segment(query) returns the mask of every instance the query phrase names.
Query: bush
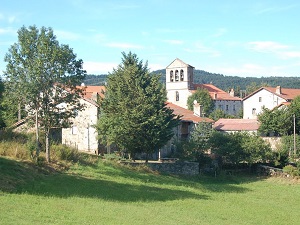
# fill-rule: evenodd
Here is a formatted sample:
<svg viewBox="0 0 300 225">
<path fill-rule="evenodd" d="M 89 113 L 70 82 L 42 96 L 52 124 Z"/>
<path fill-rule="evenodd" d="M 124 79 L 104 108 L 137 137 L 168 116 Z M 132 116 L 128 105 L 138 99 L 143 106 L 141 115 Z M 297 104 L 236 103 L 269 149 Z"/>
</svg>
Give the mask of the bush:
<svg viewBox="0 0 300 225">
<path fill-rule="evenodd" d="M 24 160 L 29 160 L 31 159 L 30 154 L 25 144 L 21 144 L 17 142 L 13 141 L 3 141 L 1 142 L 0 143 L 0 155 L 2 156 L 6 156 Z"/>
<path fill-rule="evenodd" d="M 55 160 L 65 160 L 74 162 L 78 162 L 80 158 L 80 153 L 74 148 L 69 147 L 64 145 L 58 144 L 60 145 L 52 145 L 51 147 L 52 159 Z"/>
<path fill-rule="evenodd" d="M 292 165 L 288 165 L 283 168 L 283 172 L 287 173 L 292 176 L 300 176 L 300 167 L 296 167 Z"/>
</svg>

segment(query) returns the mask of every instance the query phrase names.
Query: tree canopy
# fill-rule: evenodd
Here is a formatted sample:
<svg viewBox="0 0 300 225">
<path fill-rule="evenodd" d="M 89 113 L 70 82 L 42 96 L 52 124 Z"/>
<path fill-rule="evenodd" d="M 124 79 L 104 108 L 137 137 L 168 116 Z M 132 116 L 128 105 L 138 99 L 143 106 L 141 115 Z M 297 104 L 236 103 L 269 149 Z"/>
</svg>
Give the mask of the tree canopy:
<svg viewBox="0 0 300 225">
<path fill-rule="evenodd" d="M 78 100 L 82 91 L 75 86 L 81 83 L 84 78 L 86 73 L 82 68 L 83 60 L 76 60 L 76 55 L 68 45 L 60 45 L 55 36 L 52 29 L 43 27 L 39 29 L 35 26 L 31 26 L 27 29 L 24 25 L 18 32 L 18 42 L 12 45 L 5 57 L 6 67 L 4 74 L 6 78 L 6 87 L 10 97 L 14 101 L 23 105 L 28 113 L 27 119 L 35 121 L 36 127 L 37 151 L 38 153 L 39 131 L 39 126 L 44 130 L 46 137 L 46 157 L 48 162 L 50 160 L 49 137 L 49 132 L 52 127 L 60 127 L 67 124 L 69 118 L 75 116 L 76 111 L 82 108 Z"/>
<path fill-rule="evenodd" d="M 130 52 L 127 54 L 123 52 L 122 63 L 108 75 L 105 96 L 101 103 L 100 118 L 97 126 L 100 135 L 99 137 L 101 142 L 108 145 L 115 144 L 122 150 L 129 152 L 133 156 L 137 153 L 146 153 L 146 156 L 165 145 L 168 140 L 173 136 L 173 128 L 178 125 L 179 117 L 174 115 L 172 110 L 166 105 L 166 92 L 159 80 L 160 75 L 151 75 L 147 67 L 147 63 L 143 64 L 143 62 L 138 59 L 137 55 Z"/>
<path fill-rule="evenodd" d="M 195 93 L 188 97 L 187 103 L 188 107 L 189 110 L 193 110 L 193 108 L 194 100 L 198 100 L 196 101 L 202 106 L 203 114 L 204 112 L 206 117 L 207 116 L 210 114 L 214 107 L 214 103 L 207 89 L 202 88 L 198 88 Z"/>
</svg>

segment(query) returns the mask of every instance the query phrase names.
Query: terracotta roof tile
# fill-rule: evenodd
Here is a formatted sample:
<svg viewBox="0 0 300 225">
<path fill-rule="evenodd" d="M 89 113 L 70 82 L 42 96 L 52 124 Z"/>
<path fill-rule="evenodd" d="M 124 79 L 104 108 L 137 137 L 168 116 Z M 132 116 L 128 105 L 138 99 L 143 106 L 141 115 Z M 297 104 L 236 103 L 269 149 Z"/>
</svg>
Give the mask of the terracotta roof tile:
<svg viewBox="0 0 300 225">
<path fill-rule="evenodd" d="M 223 131 L 254 131 L 258 130 L 259 126 L 259 122 L 255 119 L 219 119 L 218 122 L 217 120 L 213 126 L 216 130 Z"/>
<path fill-rule="evenodd" d="M 265 89 L 285 99 L 289 101 L 294 99 L 296 97 L 300 95 L 300 89 L 294 89 L 284 88 L 280 88 L 281 90 L 281 94 L 277 94 L 276 91 L 277 88 L 275 87 L 262 87 Z"/>
<path fill-rule="evenodd" d="M 202 88 L 208 90 L 209 93 L 212 99 L 216 100 L 232 100 L 239 101 L 243 100 L 241 98 L 232 96 L 228 93 L 211 84 L 194 84 L 194 89 L 196 90 L 191 90 L 192 93 L 196 92 L 197 88 Z M 215 99 L 215 94 L 217 98 Z"/>
<path fill-rule="evenodd" d="M 186 109 L 169 102 L 167 102 L 167 107 L 168 107 L 174 110 L 174 114 L 178 115 L 182 115 L 181 120 L 186 121 L 190 121 L 194 123 L 204 122 L 208 122 L 213 123 L 214 121 L 208 118 L 204 117 L 199 117 L 195 115 L 194 115 L 193 111 Z"/>
</svg>

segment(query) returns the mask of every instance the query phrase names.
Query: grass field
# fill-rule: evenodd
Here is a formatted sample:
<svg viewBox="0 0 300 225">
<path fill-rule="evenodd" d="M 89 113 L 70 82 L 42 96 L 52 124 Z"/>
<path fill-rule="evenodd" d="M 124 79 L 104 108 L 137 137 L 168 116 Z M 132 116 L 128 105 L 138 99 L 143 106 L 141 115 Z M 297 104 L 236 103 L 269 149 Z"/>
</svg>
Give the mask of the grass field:
<svg viewBox="0 0 300 225">
<path fill-rule="evenodd" d="M 195 177 L 182 177 L 166 175 L 162 175 L 142 169 L 132 169 L 112 163 L 105 162 L 101 160 L 95 164 L 84 165 L 74 164 L 68 171 L 53 172 L 35 167 L 28 163 L 18 162 L 8 158 L 0 157 L 0 224 L 194 224 L 288 224 L 300 224 L 300 184 L 290 181 L 285 181 L 273 178 L 259 178 L 251 176 L 245 176 L 239 177 L 233 176 L 207 177 L 203 176 Z"/>
</svg>

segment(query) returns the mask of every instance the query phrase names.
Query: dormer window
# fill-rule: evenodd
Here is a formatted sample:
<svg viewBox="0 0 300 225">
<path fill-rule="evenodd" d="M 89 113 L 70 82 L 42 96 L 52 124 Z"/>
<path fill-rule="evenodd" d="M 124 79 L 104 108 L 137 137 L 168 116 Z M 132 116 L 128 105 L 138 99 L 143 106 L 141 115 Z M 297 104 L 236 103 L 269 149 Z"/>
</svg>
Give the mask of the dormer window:
<svg viewBox="0 0 300 225">
<path fill-rule="evenodd" d="M 184 79 L 184 71 L 182 70 L 180 70 L 180 80 L 183 81 Z"/>
<path fill-rule="evenodd" d="M 173 70 L 171 70 L 170 73 L 170 81 L 173 82 L 174 80 Z"/>
<path fill-rule="evenodd" d="M 177 73 L 179 73 L 177 69 L 175 72 L 175 81 L 179 81 L 179 74 Z"/>
</svg>

